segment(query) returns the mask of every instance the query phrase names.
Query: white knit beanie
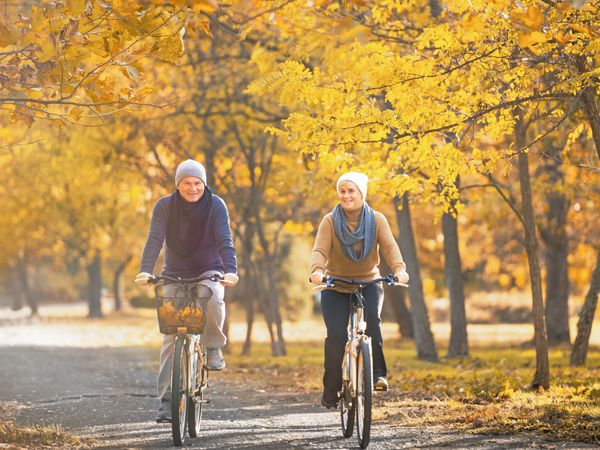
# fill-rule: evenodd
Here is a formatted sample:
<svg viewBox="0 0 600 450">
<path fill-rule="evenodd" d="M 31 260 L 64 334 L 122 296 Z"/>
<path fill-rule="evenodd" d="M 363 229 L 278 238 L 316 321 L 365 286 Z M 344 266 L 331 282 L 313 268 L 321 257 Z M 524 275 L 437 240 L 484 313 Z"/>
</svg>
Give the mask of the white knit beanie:
<svg viewBox="0 0 600 450">
<path fill-rule="evenodd" d="M 336 186 L 336 190 L 338 190 L 341 183 L 345 181 L 349 181 L 353 183 L 357 186 L 363 197 L 363 201 L 366 201 L 368 186 L 368 176 L 362 173 L 356 172 L 348 172 L 339 177 Z"/>
<path fill-rule="evenodd" d="M 175 182 L 176 188 L 180 182 L 183 178 L 190 177 L 194 177 L 198 178 L 203 181 L 205 187 L 207 183 L 206 178 L 206 171 L 203 165 L 197 161 L 190 159 L 188 159 L 179 164 L 176 170 L 175 178 Z"/>
</svg>

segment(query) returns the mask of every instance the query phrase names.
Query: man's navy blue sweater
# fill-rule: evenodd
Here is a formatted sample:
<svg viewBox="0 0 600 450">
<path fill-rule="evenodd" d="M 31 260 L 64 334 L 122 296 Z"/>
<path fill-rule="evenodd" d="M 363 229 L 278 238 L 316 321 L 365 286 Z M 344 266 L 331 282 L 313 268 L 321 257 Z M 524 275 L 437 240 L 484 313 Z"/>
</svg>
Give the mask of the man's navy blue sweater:
<svg viewBox="0 0 600 450">
<path fill-rule="evenodd" d="M 162 274 L 174 277 L 190 278 L 198 276 L 209 270 L 216 270 L 225 273 L 237 273 L 237 267 L 236 254 L 232 239 L 227 208 L 224 201 L 219 197 L 213 194 L 213 203 L 210 210 L 208 224 L 209 229 L 195 253 L 188 257 L 184 257 L 177 254 L 167 246 L 165 241 L 168 220 L 170 195 L 159 199 L 154 208 L 148 237 L 143 252 L 140 268 L 140 272 L 152 273 L 163 244 L 165 245 L 165 266 Z M 204 234 L 205 229 L 197 231 Z"/>
</svg>

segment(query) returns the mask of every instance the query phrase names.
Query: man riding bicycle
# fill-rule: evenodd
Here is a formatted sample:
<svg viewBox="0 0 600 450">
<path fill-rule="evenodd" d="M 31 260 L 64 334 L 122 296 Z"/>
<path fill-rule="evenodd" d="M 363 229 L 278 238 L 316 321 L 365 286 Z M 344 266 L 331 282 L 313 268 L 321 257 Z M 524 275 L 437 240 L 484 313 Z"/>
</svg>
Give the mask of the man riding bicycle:
<svg viewBox="0 0 600 450">
<path fill-rule="evenodd" d="M 366 202 L 368 179 L 366 175 L 356 172 L 348 172 L 338 179 L 336 188 L 340 203 L 331 212 L 325 215 L 319 227 L 311 255 L 311 283 L 321 284 L 324 276 L 335 276 L 355 280 L 372 280 L 379 277 L 379 250 L 392 269 L 399 283 L 407 283 L 409 279 L 401 253 L 385 216 L 377 211 L 372 210 Z M 352 293 L 352 287 L 336 286 L 324 289 L 321 294 L 321 308 L 327 331 L 325 342 L 325 352 L 322 405 L 328 408 L 336 408 L 339 399 L 338 395 L 342 382 L 341 368 L 345 345 L 348 338 L 349 297 Z M 379 284 L 366 286 L 363 292 L 366 304 L 367 334 L 372 338 L 373 356 L 373 376 L 376 390 L 388 390 L 387 371 L 383 350 L 383 340 L 380 327 L 380 316 L 383 304 L 383 287 Z"/>
<path fill-rule="evenodd" d="M 140 285 L 147 285 L 164 242 L 165 246 L 165 262 L 163 274 L 172 277 L 191 278 L 216 274 L 223 275 L 223 282 L 218 282 L 207 280 L 198 285 L 197 298 L 207 298 L 205 315 L 206 323 L 200 342 L 207 347 L 207 366 L 209 370 L 221 370 L 226 366 L 221 349 L 226 343 L 226 337 L 222 330 L 225 318 L 224 285 L 233 286 L 238 282 L 236 254 L 231 235 L 228 212 L 225 202 L 207 187 L 205 167 L 200 163 L 189 158 L 177 167 L 175 175 L 176 190 L 170 195 L 159 199 L 154 208 L 148 236 L 143 252 L 139 273 L 134 280 Z M 163 335 L 163 343 L 161 347 L 158 382 L 158 397 L 161 403 L 157 420 L 162 422 L 170 420 L 171 410 L 171 378 L 174 335 Z M 168 284 L 164 289 L 164 297 L 176 296 L 176 292 L 170 292 Z"/>
</svg>

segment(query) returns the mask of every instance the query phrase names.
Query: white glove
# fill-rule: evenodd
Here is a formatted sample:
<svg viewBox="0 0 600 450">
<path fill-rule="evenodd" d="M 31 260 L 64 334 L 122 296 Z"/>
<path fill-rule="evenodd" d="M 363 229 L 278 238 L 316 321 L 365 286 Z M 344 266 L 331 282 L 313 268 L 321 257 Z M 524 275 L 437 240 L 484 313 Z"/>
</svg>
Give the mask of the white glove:
<svg viewBox="0 0 600 450">
<path fill-rule="evenodd" d="M 407 284 L 409 280 L 409 276 L 407 272 L 404 270 L 401 271 L 396 273 L 395 276 L 397 278 L 397 282 L 403 284 Z"/>
<path fill-rule="evenodd" d="M 136 284 L 143 287 L 148 286 L 149 282 L 149 278 L 151 277 L 151 274 L 146 272 L 141 272 L 136 276 L 134 280 Z"/>
</svg>

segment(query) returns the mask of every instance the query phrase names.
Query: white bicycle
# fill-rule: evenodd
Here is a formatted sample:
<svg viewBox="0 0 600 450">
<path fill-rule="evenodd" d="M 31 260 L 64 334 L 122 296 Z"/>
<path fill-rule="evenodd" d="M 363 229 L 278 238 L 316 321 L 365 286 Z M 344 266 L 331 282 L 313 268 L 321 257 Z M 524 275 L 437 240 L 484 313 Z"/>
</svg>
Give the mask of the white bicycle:
<svg viewBox="0 0 600 450">
<path fill-rule="evenodd" d="M 371 338 L 366 335 L 365 300 L 362 292 L 366 286 L 384 282 L 389 285 L 408 286 L 398 283 L 393 273 L 373 280 L 353 280 L 332 276 L 327 276 L 322 279 L 326 288 L 334 287 L 336 282 L 352 286 L 353 290 L 350 300 L 351 304 L 348 328 L 348 340 L 346 344 L 342 365 L 342 388 L 338 395 L 340 399 L 339 403 L 341 418 L 342 433 L 345 438 L 352 437 L 355 419 L 358 442 L 361 448 L 365 449 L 369 445 L 372 415 L 373 371 Z"/>
</svg>

